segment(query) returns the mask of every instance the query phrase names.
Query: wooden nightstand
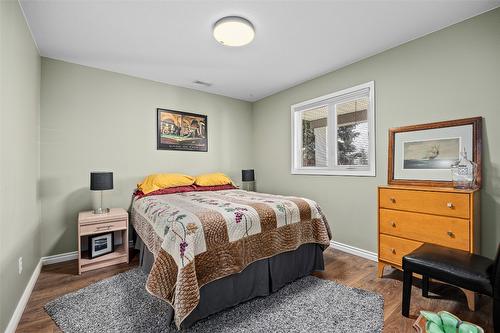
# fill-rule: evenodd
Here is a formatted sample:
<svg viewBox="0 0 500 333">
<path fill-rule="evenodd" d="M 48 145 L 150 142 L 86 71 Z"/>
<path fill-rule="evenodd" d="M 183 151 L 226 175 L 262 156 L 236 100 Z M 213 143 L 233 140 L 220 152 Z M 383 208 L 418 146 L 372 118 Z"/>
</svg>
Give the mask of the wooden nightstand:
<svg viewBox="0 0 500 333">
<path fill-rule="evenodd" d="M 109 213 L 101 214 L 94 214 L 92 211 L 80 212 L 78 216 L 78 274 L 91 270 L 121 263 L 129 263 L 128 230 L 128 215 L 127 211 L 121 208 L 112 208 Z M 121 244 L 114 245 L 114 251 L 110 253 L 91 259 L 87 251 L 82 251 L 82 244 L 87 244 L 89 236 L 107 232 L 114 232 L 114 236 L 115 242 L 121 238 Z"/>
</svg>

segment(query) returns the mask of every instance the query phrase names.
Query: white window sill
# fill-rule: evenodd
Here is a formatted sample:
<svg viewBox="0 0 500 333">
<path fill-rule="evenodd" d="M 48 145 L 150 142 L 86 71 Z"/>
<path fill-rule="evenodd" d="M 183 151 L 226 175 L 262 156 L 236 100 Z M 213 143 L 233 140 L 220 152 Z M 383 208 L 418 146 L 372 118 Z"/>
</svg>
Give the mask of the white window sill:
<svg viewBox="0 0 500 333">
<path fill-rule="evenodd" d="M 376 170 L 358 170 L 354 169 L 344 170 L 325 170 L 297 169 L 292 169 L 290 174 L 301 175 L 320 175 L 343 176 L 351 176 L 372 177 L 376 177 Z"/>
</svg>

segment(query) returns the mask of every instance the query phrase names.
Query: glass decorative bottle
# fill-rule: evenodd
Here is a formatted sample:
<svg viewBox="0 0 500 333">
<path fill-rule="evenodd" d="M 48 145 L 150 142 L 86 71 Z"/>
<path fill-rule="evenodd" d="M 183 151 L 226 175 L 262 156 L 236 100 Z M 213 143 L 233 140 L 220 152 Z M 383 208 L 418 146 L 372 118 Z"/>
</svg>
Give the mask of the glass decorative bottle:
<svg viewBox="0 0 500 333">
<path fill-rule="evenodd" d="M 476 181 L 477 164 L 475 162 L 468 160 L 466 151 L 464 147 L 461 153 L 461 157 L 459 161 L 451 166 L 452 178 L 453 187 L 457 189 L 471 189 L 475 187 Z"/>
</svg>

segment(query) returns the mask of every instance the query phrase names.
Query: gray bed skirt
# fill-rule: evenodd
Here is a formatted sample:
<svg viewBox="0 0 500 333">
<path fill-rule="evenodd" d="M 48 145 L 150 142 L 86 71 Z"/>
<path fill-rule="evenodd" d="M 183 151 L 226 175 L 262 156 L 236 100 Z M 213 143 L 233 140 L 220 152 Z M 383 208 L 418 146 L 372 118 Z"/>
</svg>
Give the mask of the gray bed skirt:
<svg viewBox="0 0 500 333">
<path fill-rule="evenodd" d="M 259 296 L 266 296 L 278 290 L 285 285 L 299 278 L 309 275 L 315 271 L 324 270 L 323 247 L 317 244 L 304 244 L 294 251 L 286 252 L 267 259 L 257 261 L 247 266 L 242 272 L 225 277 L 208 284 L 200 288 L 200 302 L 190 315 L 183 321 L 182 328 L 187 328 L 197 321 L 218 312 Z M 147 275 L 150 271 L 155 258 L 138 236 L 136 246 L 140 251 L 140 266 Z M 170 321 L 173 317 L 173 309 L 170 308 Z"/>
</svg>

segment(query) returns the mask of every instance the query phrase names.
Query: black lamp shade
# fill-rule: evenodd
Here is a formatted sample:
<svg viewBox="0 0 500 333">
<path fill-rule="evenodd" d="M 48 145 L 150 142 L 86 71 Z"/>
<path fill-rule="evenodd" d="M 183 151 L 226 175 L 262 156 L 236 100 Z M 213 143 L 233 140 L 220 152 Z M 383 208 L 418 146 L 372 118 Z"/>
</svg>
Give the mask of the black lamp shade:
<svg viewBox="0 0 500 333">
<path fill-rule="evenodd" d="M 111 172 L 91 172 L 90 177 L 90 190 L 95 191 L 109 190 L 113 189 L 113 173 Z"/>
<path fill-rule="evenodd" d="M 253 169 L 249 169 L 247 170 L 242 170 L 242 181 L 255 181 L 255 176 L 254 171 Z"/>
</svg>

